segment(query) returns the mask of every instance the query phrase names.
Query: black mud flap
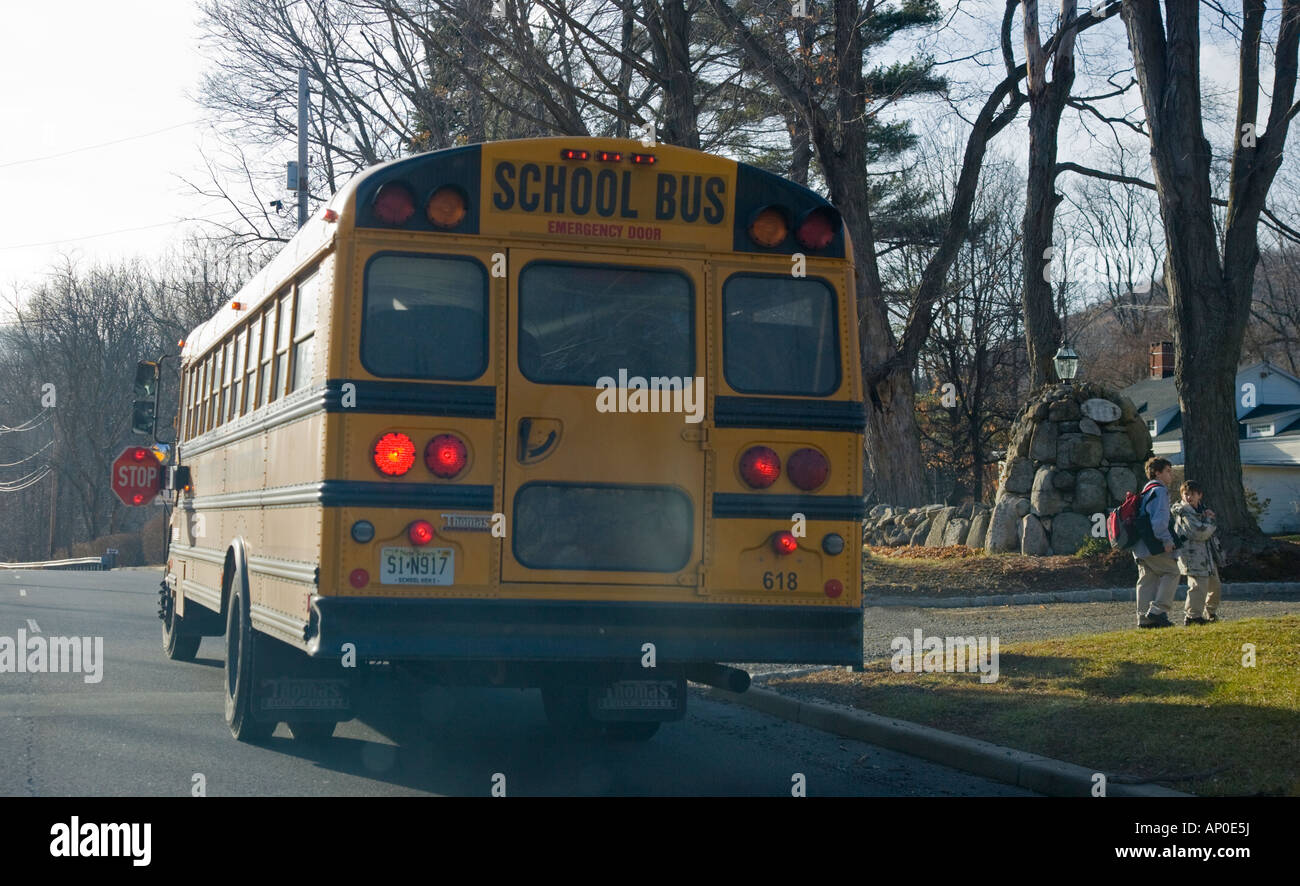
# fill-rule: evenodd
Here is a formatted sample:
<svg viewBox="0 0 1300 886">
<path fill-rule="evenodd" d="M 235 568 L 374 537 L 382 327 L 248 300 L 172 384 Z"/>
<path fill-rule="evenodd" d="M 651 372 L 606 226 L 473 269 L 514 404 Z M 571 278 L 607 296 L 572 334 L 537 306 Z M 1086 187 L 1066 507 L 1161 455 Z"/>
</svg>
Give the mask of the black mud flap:
<svg viewBox="0 0 1300 886">
<path fill-rule="evenodd" d="M 256 718 L 263 721 L 340 722 L 355 717 L 354 704 L 358 679 L 355 668 L 344 668 L 338 659 L 313 659 L 298 650 L 264 634 L 257 633 L 254 640 L 257 649 L 259 666 L 254 675 L 251 710 Z"/>
<path fill-rule="evenodd" d="M 588 688 L 588 705 L 591 716 L 596 720 L 608 722 L 658 722 L 679 720 L 684 717 L 687 703 L 686 680 L 681 677 L 669 679 L 623 679 Z"/>
</svg>

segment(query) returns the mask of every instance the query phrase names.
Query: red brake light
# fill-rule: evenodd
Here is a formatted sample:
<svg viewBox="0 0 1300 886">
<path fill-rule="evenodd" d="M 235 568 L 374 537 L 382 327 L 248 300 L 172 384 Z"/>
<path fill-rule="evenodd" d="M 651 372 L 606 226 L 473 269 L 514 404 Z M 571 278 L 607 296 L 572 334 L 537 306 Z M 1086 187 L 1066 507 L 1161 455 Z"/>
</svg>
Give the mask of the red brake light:
<svg viewBox="0 0 1300 886">
<path fill-rule="evenodd" d="M 819 207 L 807 213 L 796 227 L 796 238 L 801 245 L 810 250 L 820 250 L 830 244 L 842 222 L 835 210 L 825 207 Z"/>
<path fill-rule="evenodd" d="M 412 544 L 418 546 L 422 546 L 428 544 L 434 538 L 434 529 L 431 523 L 425 520 L 418 520 L 409 525 L 408 531 L 408 537 Z"/>
<path fill-rule="evenodd" d="M 375 196 L 372 210 L 375 217 L 384 224 L 397 226 L 405 224 L 415 212 L 415 200 L 412 191 L 405 184 L 398 182 L 390 182 L 383 185 Z"/>
<path fill-rule="evenodd" d="M 772 536 L 772 546 L 775 553 L 779 556 L 784 556 L 795 552 L 798 547 L 798 543 L 794 535 L 788 531 L 784 530 L 776 533 Z"/>
<path fill-rule="evenodd" d="M 775 451 L 765 446 L 755 446 L 748 449 L 741 457 L 739 469 L 743 481 L 752 488 L 760 489 L 769 487 L 780 477 L 780 459 Z"/>
<path fill-rule="evenodd" d="M 410 438 L 403 433 L 387 433 L 374 445 L 373 462 L 381 472 L 390 476 L 400 476 L 409 471 L 414 462 L 414 445 Z"/>
<path fill-rule="evenodd" d="M 792 483 L 803 491 L 810 491 L 818 488 L 826 482 L 829 472 L 829 461 L 820 451 L 809 448 L 803 448 L 792 454 L 787 463 L 787 473 Z"/>
<path fill-rule="evenodd" d="M 440 478 L 449 479 L 458 475 L 466 467 L 468 455 L 465 443 L 453 434 L 439 434 L 432 439 L 426 447 L 424 454 L 425 462 L 430 471 Z"/>
</svg>

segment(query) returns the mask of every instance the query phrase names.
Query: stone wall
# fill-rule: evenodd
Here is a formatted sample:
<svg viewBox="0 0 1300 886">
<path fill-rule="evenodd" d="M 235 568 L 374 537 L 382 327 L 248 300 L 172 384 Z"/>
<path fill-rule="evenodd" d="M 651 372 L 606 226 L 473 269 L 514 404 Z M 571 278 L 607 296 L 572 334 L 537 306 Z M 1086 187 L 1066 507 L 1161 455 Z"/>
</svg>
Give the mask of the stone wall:
<svg viewBox="0 0 1300 886">
<path fill-rule="evenodd" d="M 1137 414 L 1134 404 L 1127 398 L 1103 386 L 1086 383 L 1074 386 L 1055 385 L 1042 388 L 1018 414 L 999 481 L 997 496 L 983 544 L 989 552 L 1018 552 L 1028 555 L 1073 554 L 1087 538 L 1093 526 L 1093 516 L 1119 504 L 1128 491 L 1137 491 L 1145 478 L 1144 463 L 1151 453 L 1151 440 L 1144 421 Z"/>
<path fill-rule="evenodd" d="M 878 505 L 872 508 L 864 522 L 864 543 L 883 546 L 924 545 L 928 546 L 963 545 L 982 548 L 991 517 L 991 509 L 986 505 L 968 503 L 961 506 L 929 505 L 917 508 L 907 508 Z"/>
</svg>

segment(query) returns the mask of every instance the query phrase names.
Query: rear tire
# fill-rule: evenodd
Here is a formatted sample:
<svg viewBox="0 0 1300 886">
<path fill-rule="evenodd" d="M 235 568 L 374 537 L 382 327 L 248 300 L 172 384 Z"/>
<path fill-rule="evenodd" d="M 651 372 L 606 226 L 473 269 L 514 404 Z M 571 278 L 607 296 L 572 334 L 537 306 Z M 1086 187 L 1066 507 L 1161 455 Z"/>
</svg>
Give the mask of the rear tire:
<svg viewBox="0 0 1300 886">
<path fill-rule="evenodd" d="M 186 620 L 175 612 L 175 592 L 173 591 L 167 605 L 166 613 L 162 621 L 162 647 L 167 659 L 179 661 L 194 661 L 202 639 L 202 635 L 186 633 Z"/>
<path fill-rule="evenodd" d="M 267 740 L 274 731 L 276 723 L 257 720 L 253 715 L 252 708 L 253 687 L 259 671 L 258 639 L 253 631 L 249 614 L 248 591 L 242 567 L 237 566 L 233 575 L 228 610 L 226 637 L 226 659 L 224 672 L 225 704 L 225 718 L 233 737 L 240 742 L 255 742 Z"/>
</svg>

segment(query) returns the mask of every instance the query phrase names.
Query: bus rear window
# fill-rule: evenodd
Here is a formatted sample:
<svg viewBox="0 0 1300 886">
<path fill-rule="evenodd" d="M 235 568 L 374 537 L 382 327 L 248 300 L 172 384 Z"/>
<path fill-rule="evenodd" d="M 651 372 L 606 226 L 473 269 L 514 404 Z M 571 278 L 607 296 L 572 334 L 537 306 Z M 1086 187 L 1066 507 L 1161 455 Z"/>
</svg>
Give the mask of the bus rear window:
<svg viewBox="0 0 1300 886">
<path fill-rule="evenodd" d="M 470 259 L 383 253 L 371 259 L 366 268 L 361 348 L 361 360 L 366 369 L 377 376 L 449 380 L 477 379 L 487 368 L 487 277 L 482 265 Z"/>
<path fill-rule="evenodd" d="M 677 271 L 545 262 L 531 264 L 521 271 L 519 287 L 519 368 L 534 383 L 593 385 L 602 377 L 618 378 L 620 369 L 626 369 L 628 377 L 694 377 L 693 302 L 691 282 Z"/>
<path fill-rule="evenodd" d="M 723 288 L 723 342 L 724 374 L 730 387 L 740 393 L 822 396 L 835 392 L 841 382 L 834 290 L 822 280 L 784 276 L 743 274 L 730 277 Z"/>
</svg>

